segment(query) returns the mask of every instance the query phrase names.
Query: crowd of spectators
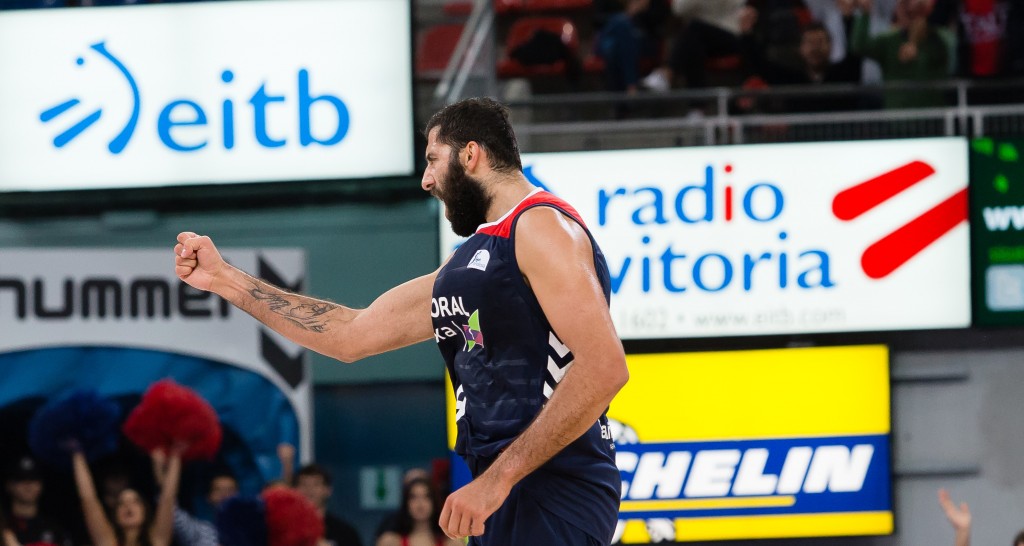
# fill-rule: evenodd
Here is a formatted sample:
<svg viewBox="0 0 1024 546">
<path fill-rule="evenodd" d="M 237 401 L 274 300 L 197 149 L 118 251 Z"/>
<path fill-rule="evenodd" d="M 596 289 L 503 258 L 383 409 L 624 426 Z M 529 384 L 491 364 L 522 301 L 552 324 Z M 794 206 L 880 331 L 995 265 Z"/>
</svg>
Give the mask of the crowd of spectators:
<svg viewBox="0 0 1024 546">
<path fill-rule="evenodd" d="M 216 521 L 218 510 L 226 501 L 239 495 L 239 481 L 224 468 L 214 470 L 207 484 L 206 505 L 185 509 L 178 503 L 178 485 L 181 475 L 181 455 L 158 451 L 151 454 L 157 491 L 152 503 L 147 495 L 149 484 L 137 484 L 120 472 L 102 473 L 97 480 L 81 452 L 74 453 L 73 476 L 79 497 L 80 511 L 68 517 L 59 517 L 46 511 L 40 502 L 45 490 L 44 474 L 34 457 L 26 455 L 9 465 L 4 476 L 6 497 L 0 520 L 4 546 L 74 546 L 79 544 L 97 546 L 220 546 Z M 281 478 L 267 482 L 266 487 L 291 487 L 314 505 L 324 525 L 324 532 L 317 546 L 362 546 L 367 543 L 382 546 L 454 545 L 443 534 L 437 524 L 440 498 L 434 479 L 423 469 L 414 469 L 406 474 L 400 510 L 383 518 L 372 541 L 366 543 L 350 522 L 327 510 L 333 491 L 333 477 L 325 467 L 312 463 L 299 468 L 292 479 Z M 85 533 L 77 538 L 74 531 L 84 525 Z"/>
<path fill-rule="evenodd" d="M 446 544 L 436 521 L 443 478 L 418 468 L 407 473 L 401 509 L 383 519 L 371 543 L 365 542 L 351 522 L 327 510 L 335 485 L 329 470 L 311 462 L 295 470 L 296 448 L 285 442 L 276 448 L 280 475 L 263 483 L 250 469 L 245 476 L 235 475 L 227 461 L 238 459 L 239 452 L 223 452 L 221 424 L 211 406 L 194 391 L 166 380 L 152 385 L 126 420 L 122 419 L 116 403 L 89 390 L 75 391 L 52 400 L 35 412 L 28 425 L 27 451 L 0 470 L 5 493 L 0 511 L 0 535 L 4 546 L 335 546 Z M 18 438 L 8 438 L 8 445 L 21 443 Z"/>
<path fill-rule="evenodd" d="M 596 35 L 592 52 L 604 62 L 605 89 L 635 93 L 704 88 L 715 84 L 756 90 L 786 85 L 901 83 L 914 85 L 953 77 L 979 79 L 1024 77 L 1024 35 L 1008 30 L 1024 28 L 1024 3 L 1007 0 L 600 0 L 595 3 Z M 901 89 L 886 90 L 881 100 L 886 108 L 940 106 L 943 97 L 937 92 Z M 828 109 L 851 109 L 875 106 L 861 99 L 828 103 Z M 812 101 L 785 104 L 786 111 L 816 110 L 823 106 Z"/>
</svg>

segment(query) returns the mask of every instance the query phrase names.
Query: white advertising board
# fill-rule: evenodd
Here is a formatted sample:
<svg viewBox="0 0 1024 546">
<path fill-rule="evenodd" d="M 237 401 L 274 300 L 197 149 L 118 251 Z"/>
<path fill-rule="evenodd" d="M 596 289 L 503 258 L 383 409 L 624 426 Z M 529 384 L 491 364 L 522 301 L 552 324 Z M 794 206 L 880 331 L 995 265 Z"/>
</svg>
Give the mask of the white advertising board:
<svg viewBox="0 0 1024 546">
<path fill-rule="evenodd" d="M 408 175 L 414 169 L 409 0 L 273 0 L 0 12 L 0 183 L 0 191 L 80 189 Z"/>
<path fill-rule="evenodd" d="M 967 147 L 963 139 L 927 139 L 534 154 L 522 157 L 526 176 L 576 207 L 606 255 L 612 280 L 612 314 L 621 338 L 632 339 L 947 328 L 968 327 L 970 319 L 967 207 Z M 460 243 L 441 215 L 442 253 L 446 256 Z"/>
<path fill-rule="evenodd" d="M 0 353 L 54 347 L 94 346 L 139 348 L 201 357 L 238 366 L 263 376 L 286 395 L 298 418 L 302 453 L 312 452 L 312 379 L 305 351 L 215 295 L 190 288 L 175 277 L 171 250 L 73 249 L 0 249 Z M 228 249 L 223 249 L 224 257 L 235 265 L 291 289 L 300 291 L 305 280 L 305 254 L 300 249 Z"/>
</svg>

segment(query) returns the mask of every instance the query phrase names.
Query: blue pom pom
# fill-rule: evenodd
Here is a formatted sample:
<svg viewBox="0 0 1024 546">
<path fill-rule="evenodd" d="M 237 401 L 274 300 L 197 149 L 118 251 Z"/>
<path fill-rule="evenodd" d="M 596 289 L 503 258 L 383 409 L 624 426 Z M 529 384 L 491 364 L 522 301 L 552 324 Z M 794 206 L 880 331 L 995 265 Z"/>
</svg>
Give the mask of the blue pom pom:
<svg viewBox="0 0 1024 546">
<path fill-rule="evenodd" d="M 29 424 L 29 446 L 36 457 L 54 466 L 70 468 L 70 452 L 76 446 L 81 449 L 88 460 L 92 461 L 116 450 L 120 434 L 119 427 L 121 415 L 120 408 L 115 402 L 101 398 L 95 390 L 75 390 L 48 402 L 35 413 Z"/>
<path fill-rule="evenodd" d="M 216 516 L 219 544 L 223 546 L 267 546 L 268 530 L 265 517 L 266 507 L 264 501 L 258 497 L 251 497 L 235 496 L 224 501 L 219 508 Z"/>
</svg>

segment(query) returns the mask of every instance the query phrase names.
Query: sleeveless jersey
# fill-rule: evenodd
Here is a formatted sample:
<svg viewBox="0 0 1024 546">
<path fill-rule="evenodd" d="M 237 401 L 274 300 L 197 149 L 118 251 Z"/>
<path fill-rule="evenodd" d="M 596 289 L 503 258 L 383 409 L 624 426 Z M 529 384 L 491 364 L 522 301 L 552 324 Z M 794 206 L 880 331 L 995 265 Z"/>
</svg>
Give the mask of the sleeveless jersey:
<svg viewBox="0 0 1024 546">
<path fill-rule="evenodd" d="M 499 220 L 479 227 L 475 234 L 459 247 L 435 278 L 431 312 L 436 340 L 444 358 L 456 397 L 457 453 L 465 459 L 475 477 L 484 471 L 506 446 L 528 427 L 572 364 L 574 356 L 553 331 L 536 298 L 522 276 L 515 254 L 516 223 L 523 212 L 537 206 L 552 207 L 578 223 L 588 233 L 594 252 L 594 264 L 607 301 L 611 294 L 606 260 L 578 214 L 568 203 L 538 188 Z M 621 483 L 606 418 L 604 414 L 590 429 L 517 485 L 544 508 L 602 541 L 612 536 L 617 517 Z M 502 532 L 488 527 L 488 534 Z"/>
</svg>

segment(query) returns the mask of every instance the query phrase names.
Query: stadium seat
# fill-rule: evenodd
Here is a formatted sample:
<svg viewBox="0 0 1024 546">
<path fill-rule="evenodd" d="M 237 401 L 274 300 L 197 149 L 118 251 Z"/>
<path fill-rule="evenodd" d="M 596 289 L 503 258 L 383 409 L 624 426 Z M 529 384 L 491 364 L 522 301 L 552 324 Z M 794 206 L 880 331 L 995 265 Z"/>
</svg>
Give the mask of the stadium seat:
<svg viewBox="0 0 1024 546">
<path fill-rule="evenodd" d="M 579 48 L 579 35 L 575 26 L 568 18 L 554 17 L 527 17 L 515 21 L 510 28 L 506 41 L 504 57 L 498 62 L 497 70 L 498 76 L 503 78 L 557 75 L 562 75 L 566 73 L 567 66 L 565 61 L 559 60 L 544 64 L 525 64 L 516 59 L 514 53 L 517 48 L 532 41 L 537 33 L 543 31 L 556 35 L 571 55 L 577 55 Z"/>
<path fill-rule="evenodd" d="M 446 68 L 464 29 L 464 24 L 441 24 L 429 28 L 421 32 L 416 54 L 416 74 L 419 79 L 439 79 Z"/>
<path fill-rule="evenodd" d="M 577 10 L 589 8 L 593 5 L 593 0 L 494 0 L 495 12 L 499 14 L 520 13 L 535 13 L 549 11 L 562 11 Z"/>
<path fill-rule="evenodd" d="M 452 1 L 445 2 L 442 8 L 444 15 L 451 17 L 468 17 L 472 12 L 474 4 L 473 0 L 450 0 Z"/>
</svg>

